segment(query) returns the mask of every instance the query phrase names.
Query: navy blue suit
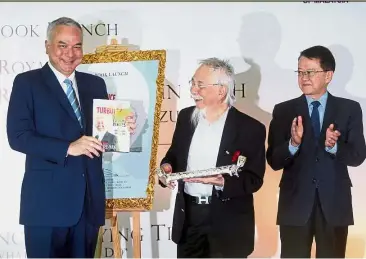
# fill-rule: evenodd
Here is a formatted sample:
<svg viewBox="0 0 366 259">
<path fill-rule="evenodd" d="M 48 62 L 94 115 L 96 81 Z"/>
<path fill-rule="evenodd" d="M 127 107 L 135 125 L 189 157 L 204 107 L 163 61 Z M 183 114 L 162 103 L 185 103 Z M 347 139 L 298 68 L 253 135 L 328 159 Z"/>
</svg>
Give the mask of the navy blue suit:
<svg viewBox="0 0 366 259">
<path fill-rule="evenodd" d="M 93 99 L 108 99 L 106 88 L 104 80 L 96 76 L 75 71 L 75 79 L 77 83 L 83 122 L 83 127 L 81 127 L 61 86 L 47 63 L 43 68 L 19 74 L 15 78 L 9 104 L 7 120 L 7 128 L 8 140 L 11 148 L 26 155 L 25 173 L 21 190 L 20 219 L 20 224 L 25 225 L 25 240 L 28 257 L 59 257 L 63 256 L 72 257 L 93 257 L 94 248 L 98 230 L 105 222 L 105 190 L 101 156 L 91 159 L 86 156 L 66 156 L 70 143 L 85 135 L 92 136 L 92 111 Z M 92 240 L 92 248 L 77 252 L 74 248 L 61 248 L 61 243 L 74 234 L 72 242 L 75 247 L 83 247 L 82 242 L 90 242 L 85 240 Z M 79 228 L 79 224 L 88 225 L 87 236 L 78 234 Z M 56 249 L 61 249 L 63 254 L 58 253 Z"/>
<path fill-rule="evenodd" d="M 351 189 L 352 185 L 347 166 L 355 167 L 361 165 L 366 157 L 366 148 L 363 130 L 362 111 L 359 103 L 354 101 L 334 96 L 328 93 L 327 100 L 319 100 L 327 107 L 320 111 L 321 125 L 322 125 L 319 139 L 314 136 L 309 109 L 310 105 L 305 96 L 290 100 L 276 105 L 273 111 L 273 117 L 269 129 L 267 159 L 269 165 L 275 170 L 284 170 L 279 185 L 280 189 L 279 196 L 277 222 L 280 226 L 281 244 L 281 257 L 294 257 L 309 258 L 314 235 L 317 243 L 317 257 L 344 257 L 348 233 L 348 225 L 354 225 Z M 291 135 L 291 126 L 293 119 L 298 116 L 302 116 L 304 131 L 301 145 L 293 155 L 290 143 Z M 335 147 L 329 150 L 325 146 L 326 131 L 330 124 L 335 124 L 336 128 L 341 134 Z"/>
</svg>

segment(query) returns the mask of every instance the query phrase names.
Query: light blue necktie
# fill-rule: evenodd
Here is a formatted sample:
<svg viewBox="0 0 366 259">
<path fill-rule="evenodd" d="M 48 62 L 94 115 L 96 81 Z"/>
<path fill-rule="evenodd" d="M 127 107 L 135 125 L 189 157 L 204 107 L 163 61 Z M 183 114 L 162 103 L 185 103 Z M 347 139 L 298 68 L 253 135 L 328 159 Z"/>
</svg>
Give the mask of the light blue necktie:
<svg viewBox="0 0 366 259">
<path fill-rule="evenodd" d="M 78 121 L 79 121 L 81 127 L 83 127 L 82 124 L 82 119 L 81 115 L 80 106 L 76 96 L 76 94 L 72 85 L 73 85 L 71 80 L 69 79 L 65 79 L 64 82 L 67 85 L 67 89 L 66 94 L 69 101 L 76 116 Z"/>
</svg>

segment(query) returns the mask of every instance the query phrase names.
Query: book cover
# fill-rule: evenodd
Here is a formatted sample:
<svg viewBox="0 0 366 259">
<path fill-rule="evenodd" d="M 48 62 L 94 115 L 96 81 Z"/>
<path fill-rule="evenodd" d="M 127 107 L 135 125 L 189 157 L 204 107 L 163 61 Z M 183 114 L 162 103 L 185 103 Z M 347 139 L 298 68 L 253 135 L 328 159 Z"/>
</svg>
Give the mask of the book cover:
<svg viewBox="0 0 366 259">
<path fill-rule="evenodd" d="M 131 112 L 130 105 L 129 101 L 97 99 L 93 99 L 93 136 L 102 142 L 105 152 L 130 152 L 130 133 L 126 124 L 126 119 Z"/>
</svg>

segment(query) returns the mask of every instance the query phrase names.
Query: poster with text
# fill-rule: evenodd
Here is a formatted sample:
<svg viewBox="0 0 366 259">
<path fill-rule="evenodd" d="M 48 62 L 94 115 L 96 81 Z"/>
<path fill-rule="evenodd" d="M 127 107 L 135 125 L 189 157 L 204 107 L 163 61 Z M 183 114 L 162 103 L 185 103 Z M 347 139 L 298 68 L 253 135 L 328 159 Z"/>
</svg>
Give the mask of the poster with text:
<svg viewBox="0 0 366 259">
<path fill-rule="evenodd" d="M 104 79 L 106 84 L 109 97 L 110 100 L 119 100 L 128 101 L 136 119 L 136 128 L 134 132 L 130 137 L 130 152 L 126 153 L 109 152 L 103 153 L 103 169 L 105 177 L 106 195 L 106 199 L 139 198 L 147 198 L 146 188 L 148 183 L 149 177 L 154 121 L 154 115 L 156 100 L 156 81 L 158 76 L 159 60 L 120 62 L 85 64 L 80 65 L 76 70 L 96 75 Z"/>
</svg>

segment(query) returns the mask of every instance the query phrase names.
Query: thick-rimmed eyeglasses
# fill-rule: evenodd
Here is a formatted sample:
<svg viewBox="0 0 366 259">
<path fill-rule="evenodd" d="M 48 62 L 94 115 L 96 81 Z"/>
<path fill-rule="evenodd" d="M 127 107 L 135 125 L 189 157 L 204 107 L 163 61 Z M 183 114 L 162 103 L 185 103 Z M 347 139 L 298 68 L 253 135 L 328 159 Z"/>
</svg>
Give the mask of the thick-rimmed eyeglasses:
<svg viewBox="0 0 366 259">
<path fill-rule="evenodd" d="M 315 74 L 323 72 L 327 72 L 330 70 L 317 71 L 313 70 L 310 70 L 306 71 L 295 71 L 296 74 L 297 72 L 298 77 L 302 77 L 307 76 L 309 78 L 314 77 L 315 75 Z"/>
</svg>

